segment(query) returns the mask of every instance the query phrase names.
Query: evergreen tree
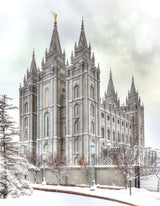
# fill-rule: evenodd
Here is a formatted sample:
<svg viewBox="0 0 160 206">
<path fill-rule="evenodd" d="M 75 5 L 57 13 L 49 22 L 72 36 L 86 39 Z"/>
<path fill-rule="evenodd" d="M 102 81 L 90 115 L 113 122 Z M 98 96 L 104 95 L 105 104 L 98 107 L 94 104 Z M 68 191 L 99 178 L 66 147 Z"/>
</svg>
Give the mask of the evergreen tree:
<svg viewBox="0 0 160 206">
<path fill-rule="evenodd" d="M 7 103 L 11 99 L 5 95 L 1 96 L 0 97 L 0 198 L 19 197 L 20 195 L 31 194 L 32 190 L 27 181 L 26 178 L 28 171 L 32 166 L 23 156 L 20 151 L 20 146 L 18 142 L 14 141 L 13 137 L 18 134 L 18 130 L 15 126 L 15 123 L 9 114 L 12 109 L 13 111 L 16 107 L 11 104 Z"/>
</svg>

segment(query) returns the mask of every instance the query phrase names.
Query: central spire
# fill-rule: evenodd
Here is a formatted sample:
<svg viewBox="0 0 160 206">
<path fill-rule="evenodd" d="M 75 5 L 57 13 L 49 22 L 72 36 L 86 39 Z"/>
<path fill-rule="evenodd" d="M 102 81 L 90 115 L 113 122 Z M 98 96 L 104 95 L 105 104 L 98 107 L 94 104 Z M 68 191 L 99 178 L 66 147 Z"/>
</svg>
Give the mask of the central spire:
<svg viewBox="0 0 160 206">
<path fill-rule="evenodd" d="M 37 69 L 35 58 L 35 53 L 33 48 L 32 62 L 31 60 L 30 72 L 31 71 L 36 71 Z"/>
<path fill-rule="evenodd" d="M 87 46 L 87 43 L 84 29 L 84 22 L 82 17 L 81 31 L 79 40 L 78 47 L 80 47 Z"/>
<path fill-rule="evenodd" d="M 49 52 L 58 53 L 62 54 L 61 45 L 60 44 L 58 32 L 57 27 L 57 21 L 55 18 L 54 27 L 54 28 L 50 44 Z"/>
<path fill-rule="evenodd" d="M 115 104 L 113 105 L 119 106 L 120 103 L 117 96 L 117 93 L 115 93 L 114 85 L 113 82 L 111 68 L 110 70 L 110 74 L 108 86 L 107 90 L 107 94 L 105 96 L 106 102 L 109 104 Z"/>
<path fill-rule="evenodd" d="M 107 96 L 114 96 L 115 95 L 115 91 L 113 82 L 112 77 L 112 73 L 110 69 L 110 76 L 108 86 L 107 92 Z"/>
<path fill-rule="evenodd" d="M 134 76 L 132 76 L 132 81 L 130 93 L 132 94 L 136 94 L 136 91 L 134 81 Z"/>
</svg>

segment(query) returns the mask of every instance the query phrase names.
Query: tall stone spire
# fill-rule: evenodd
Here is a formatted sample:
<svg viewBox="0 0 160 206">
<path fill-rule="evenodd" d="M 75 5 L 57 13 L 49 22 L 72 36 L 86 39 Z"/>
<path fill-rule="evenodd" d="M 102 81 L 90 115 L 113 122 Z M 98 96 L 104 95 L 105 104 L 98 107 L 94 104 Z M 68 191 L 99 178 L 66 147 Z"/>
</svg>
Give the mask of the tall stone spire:
<svg viewBox="0 0 160 206">
<path fill-rule="evenodd" d="M 79 49 L 81 47 L 85 47 L 86 46 L 87 48 L 87 42 L 84 29 L 84 22 L 82 18 L 82 20 L 81 31 L 78 45 Z"/>
<path fill-rule="evenodd" d="M 132 76 L 132 79 L 131 88 L 128 94 L 128 98 L 126 100 L 126 105 L 131 105 L 135 103 L 138 103 L 138 92 L 136 92 L 136 90 L 134 82 L 134 76 Z"/>
<path fill-rule="evenodd" d="M 62 54 L 61 45 L 60 44 L 58 32 L 57 27 L 57 23 L 55 20 L 54 25 L 54 27 L 52 36 L 50 44 L 49 52 L 57 53 Z"/>
<path fill-rule="evenodd" d="M 79 45 L 75 44 L 75 48 L 74 52 L 75 56 L 75 62 L 76 60 L 78 61 L 85 58 L 87 60 L 91 60 L 91 45 L 88 46 L 87 43 L 86 37 L 84 29 L 84 22 L 82 18 L 82 21 L 80 35 L 78 44 Z"/>
<path fill-rule="evenodd" d="M 105 99 L 108 105 L 109 104 L 114 104 L 115 106 L 119 106 L 119 102 L 117 97 L 117 93 L 115 93 L 114 84 L 113 85 L 112 73 L 110 69 L 110 74 L 109 81 L 108 85 L 107 92 L 105 95 Z"/>
<path fill-rule="evenodd" d="M 32 62 L 31 60 L 30 72 L 31 71 L 37 71 L 37 68 L 35 58 L 35 53 L 33 48 Z"/>
<path fill-rule="evenodd" d="M 132 81 L 130 93 L 132 94 L 136 94 L 136 91 L 134 81 L 134 76 L 132 76 Z"/>
<path fill-rule="evenodd" d="M 110 69 L 110 76 L 107 90 L 107 96 L 114 96 L 115 95 L 115 91 L 113 82 L 112 77 L 112 73 Z"/>
</svg>

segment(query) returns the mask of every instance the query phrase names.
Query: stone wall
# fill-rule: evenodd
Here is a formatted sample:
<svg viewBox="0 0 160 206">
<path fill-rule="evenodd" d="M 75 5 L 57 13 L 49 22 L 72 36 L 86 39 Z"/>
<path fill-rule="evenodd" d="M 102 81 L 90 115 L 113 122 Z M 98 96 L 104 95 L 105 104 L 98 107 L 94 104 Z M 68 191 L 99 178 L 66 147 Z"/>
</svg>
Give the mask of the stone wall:
<svg viewBox="0 0 160 206">
<path fill-rule="evenodd" d="M 124 178 L 119 169 L 115 167 L 95 167 L 95 182 L 96 184 L 114 186 L 124 186 Z M 92 171 L 90 167 L 88 173 L 88 178 L 86 178 L 86 177 L 79 166 L 75 167 L 69 167 L 67 170 L 67 176 L 63 177 L 60 178 L 60 184 L 63 185 L 83 185 L 81 184 L 87 185 L 91 185 Z M 48 184 L 55 185 L 57 184 L 57 180 L 55 174 L 51 173 L 52 172 L 48 169 L 45 170 L 46 178 L 46 183 Z M 41 184 L 42 182 L 42 170 L 38 173 L 37 178 L 37 183 Z M 34 179 L 33 174 L 30 174 L 29 178 L 31 182 L 34 182 Z M 134 186 L 134 180 L 132 183 L 132 186 Z"/>
</svg>

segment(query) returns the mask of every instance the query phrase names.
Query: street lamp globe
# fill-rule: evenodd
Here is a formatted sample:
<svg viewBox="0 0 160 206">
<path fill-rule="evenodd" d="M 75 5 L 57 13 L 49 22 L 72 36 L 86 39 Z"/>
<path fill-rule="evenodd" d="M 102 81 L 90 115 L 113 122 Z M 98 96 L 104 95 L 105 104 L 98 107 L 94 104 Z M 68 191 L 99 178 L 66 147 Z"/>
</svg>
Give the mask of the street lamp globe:
<svg viewBox="0 0 160 206">
<path fill-rule="evenodd" d="M 91 143 L 91 156 L 94 156 L 95 154 L 95 144 L 93 143 Z"/>
</svg>

